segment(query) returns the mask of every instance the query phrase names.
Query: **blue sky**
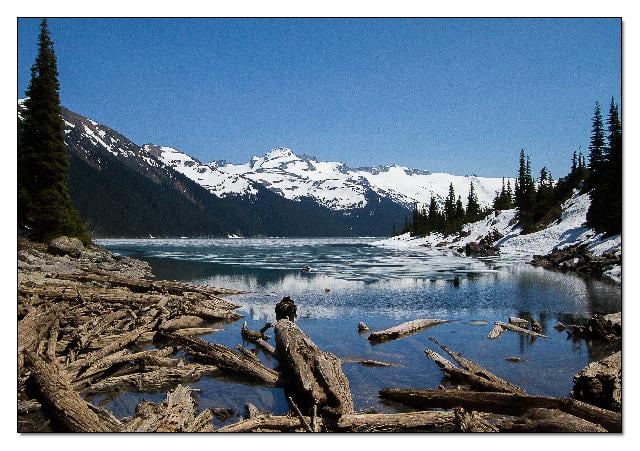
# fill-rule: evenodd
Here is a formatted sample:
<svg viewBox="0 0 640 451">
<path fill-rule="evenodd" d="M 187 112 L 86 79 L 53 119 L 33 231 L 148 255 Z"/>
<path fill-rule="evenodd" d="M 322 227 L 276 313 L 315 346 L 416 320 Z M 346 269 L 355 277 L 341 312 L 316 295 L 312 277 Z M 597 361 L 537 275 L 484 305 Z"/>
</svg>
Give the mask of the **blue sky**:
<svg viewBox="0 0 640 451">
<path fill-rule="evenodd" d="M 611 96 L 620 102 L 620 20 L 614 19 L 205 19 L 49 19 L 49 27 L 57 53 L 62 105 L 118 130 L 138 144 L 151 143 L 173 146 L 206 162 L 217 158 L 239 163 L 279 145 L 326 160 L 340 160 L 352 166 L 395 163 L 421 169 L 490 176 L 514 175 L 521 147 L 529 153 L 536 172 L 545 163 L 556 177 L 567 174 L 571 152 L 581 146 L 587 152 L 594 103 L 599 100 L 607 109 Z M 18 19 L 18 97 L 23 97 L 36 51 L 39 19 Z"/>
</svg>

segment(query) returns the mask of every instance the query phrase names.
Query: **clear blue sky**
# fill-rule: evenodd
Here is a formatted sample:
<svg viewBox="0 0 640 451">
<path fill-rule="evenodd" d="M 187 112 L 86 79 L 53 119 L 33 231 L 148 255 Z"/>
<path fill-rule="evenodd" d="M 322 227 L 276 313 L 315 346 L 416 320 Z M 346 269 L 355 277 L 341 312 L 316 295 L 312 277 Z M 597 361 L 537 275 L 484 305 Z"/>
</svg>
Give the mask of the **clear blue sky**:
<svg viewBox="0 0 640 451">
<path fill-rule="evenodd" d="M 217 158 L 239 163 L 279 145 L 326 160 L 341 160 L 352 166 L 395 163 L 421 169 L 490 176 L 514 175 L 520 148 L 530 153 L 535 171 L 545 163 L 556 177 L 567 174 L 571 152 L 580 145 L 587 152 L 594 101 L 600 101 L 606 112 L 611 96 L 620 103 L 620 21 L 616 19 L 331 19 L 49 19 L 49 27 L 57 55 L 63 105 L 121 132 L 138 144 L 151 143 L 173 146 L 206 162 Z M 18 19 L 18 96 L 23 98 L 36 52 L 39 19 Z"/>
</svg>

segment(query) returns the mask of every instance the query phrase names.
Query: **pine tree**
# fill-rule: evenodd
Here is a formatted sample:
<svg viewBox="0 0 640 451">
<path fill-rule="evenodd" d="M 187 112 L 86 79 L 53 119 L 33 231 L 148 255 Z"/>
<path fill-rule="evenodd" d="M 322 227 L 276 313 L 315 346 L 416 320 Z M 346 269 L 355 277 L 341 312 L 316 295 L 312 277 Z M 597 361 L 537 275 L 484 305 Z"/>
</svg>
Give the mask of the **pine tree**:
<svg viewBox="0 0 640 451">
<path fill-rule="evenodd" d="M 445 201 L 444 210 L 445 226 L 444 230 L 444 234 L 447 235 L 453 233 L 456 227 L 455 222 L 456 205 L 456 201 L 455 192 L 451 182 L 449 189 L 449 193 Z"/>
<path fill-rule="evenodd" d="M 474 187 L 473 182 L 470 182 L 469 194 L 467 198 L 466 217 L 466 222 L 474 222 L 478 220 L 480 215 L 480 207 L 476 193 Z"/>
<path fill-rule="evenodd" d="M 465 216 L 466 216 L 461 196 L 458 196 L 456 203 L 454 218 L 454 223 L 455 231 L 459 230 L 465 222 Z"/>
<path fill-rule="evenodd" d="M 589 149 L 589 173 L 586 180 L 586 189 L 591 190 L 604 180 L 603 168 L 606 157 L 605 152 L 605 141 L 601 111 L 599 103 L 596 102 L 592 124 L 592 131 Z"/>
<path fill-rule="evenodd" d="M 621 233 L 622 229 L 622 127 L 617 106 L 612 98 L 607 123 L 608 127 L 607 144 L 602 150 L 600 159 L 594 169 L 592 169 L 589 176 L 593 184 L 590 192 L 591 204 L 587 214 L 587 224 L 598 232 Z M 594 140 L 592 134 L 592 146 Z"/>
<path fill-rule="evenodd" d="M 68 189 L 69 162 L 63 135 L 63 124 L 59 96 L 59 87 L 56 58 L 47 26 L 47 22 L 44 18 L 41 24 L 38 53 L 34 64 L 31 69 L 31 78 L 26 94 L 24 117 L 20 134 L 18 153 L 18 225 L 27 228 L 31 237 L 43 241 L 59 235 L 67 235 L 81 238 L 86 243 L 88 239 L 78 213 L 72 205 Z"/>
</svg>

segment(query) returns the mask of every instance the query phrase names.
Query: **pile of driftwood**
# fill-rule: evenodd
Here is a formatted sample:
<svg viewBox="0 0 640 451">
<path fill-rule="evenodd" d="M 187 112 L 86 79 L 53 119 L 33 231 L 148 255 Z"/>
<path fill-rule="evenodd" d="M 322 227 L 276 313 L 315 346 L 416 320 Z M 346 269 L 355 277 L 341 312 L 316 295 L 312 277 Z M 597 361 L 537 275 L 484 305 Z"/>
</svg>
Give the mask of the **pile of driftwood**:
<svg viewBox="0 0 640 451">
<path fill-rule="evenodd" d="M 573 399 L 529 396 L 523 390 L 440 344 L 454 362 L 429 349 L 424 352 L 441 367 L 444 377 L 459 385 L 454 389 L 421 390 L 389 388 L 381 391 L 379 397 L 419 409 L 403 413 L 355 413 L 349 382 L 336 355 L 322 351 L 290 318 L 279 319 L 275 325 L 275 348 L 268 343 L 265 333 L 271 324 L 256 332 L 243 325 L 240 338 L 254 344 L 279 362 L 275 370 L 262 364 L 257 356 L 242 346 L 235 350 L 199 339 L 198 335 L 216 332 L 210 322 L 238 321 L 237 306 L 219 297 L 239 292 L 131 275 L 145 273 L 131 261 L 111 261 L 112 257 L 98 250 L 54 257 L 45 255 L 42 249 L 21 250 L 24 264 L 19 267 L 18 304 L 18 414 L 41 410 L 52 422 L 52 430 L 94 432 L 215 431 L 212 409 L 198 412 L 196 399 L 186 384 L 202 377 L 223 375 L 258 384 L 283 387 L 290 405 L 289 415 L 273 415 L 247 403 L 247 414 L 242 421 L 219 428 L 217 432 L 290 431 L 484 431 L 620 431 L 621 414 Z M 87 401 L 86 394 L 169 390 L 165 400 L 159 403 L 141 402 L 131 417 L 120 419 Z M 446 322 L 438 319 L 418 319 L 381 331 L 371 332 L 368 337 L 372 344 L 394 339 Z M 387 366 L 384 362 L 366 361 L 375 366 Z M 362 324 L 358 329 L 365 333 L 369 328 Z"/>
</svg>

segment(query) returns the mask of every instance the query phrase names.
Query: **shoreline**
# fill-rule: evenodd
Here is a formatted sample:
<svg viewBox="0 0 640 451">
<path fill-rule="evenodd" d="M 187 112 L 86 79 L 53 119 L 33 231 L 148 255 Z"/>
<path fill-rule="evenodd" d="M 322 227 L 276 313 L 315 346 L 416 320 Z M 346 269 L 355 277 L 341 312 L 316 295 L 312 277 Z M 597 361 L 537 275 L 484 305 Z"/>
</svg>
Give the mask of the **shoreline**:
<svg viewBox="0 0 640 451">
<path fill-rule="evenodd" d="M 77 257 L 52 255 L 46 252 L 46 246 L 20 240 L 18 256 L 19 276 L 18 300 L 19 340 L 19 412 L 29 412 L 52 409 L 64 420 L 64 413 L 42 400 L 42 394 L 51 389 L 46 382 L 53 375 L 61 375 L 67 387 L 66 395 L 84 409 L 87 417 L 95 416 L 92 422 L 76 430 L 143 430 L 141 424 L 150 425 L 153 421 L 138 417 L 139 405 L 133 418 L 117 419 L 110 413 L 88 403 L 83 397 L 90 393 L 120 392 L 145 387 L 154 392 L 171 390 L 165 403 L 154 404 L 153 411 L 164 409 L 175 396 L 195 409 L 196 403 L 182 385 L 206 376 L 226 375 L 241 380 L 257 380 L 259 384 L 280 384 L 278 373 L 261 365 L 246 347 L 235 352 L 220 345 L 211 345 L 196 338 L 199 334 L 212 332 L 211 324 L 217 320 L 237 322 L 240 317 L 234 310 L 237 306 L 220 297 L 241 294 L 235 290 L 218 289 L 178 282 L 154 280 L 148 263 L 128 257 L 120 257 L 96 246 L 85 249 Z M 412 423 L 416 417 L 396 413 L 374 414 L 357 414 L 349 410 L 342 412 L 343 423 L 331 423 L 331 416 L 309 417 L 330 430 L 385 430 L 391 421 L 399 431 L 430 430 L 434 417 L 430 410 L 420 413 L 418 424 Z M 256 414 L 262 429 L 307 430 L 300 416 L 290 412 L 290 416 L 268 416 L 278 424 L 265 422 L 264 414 Z M 212 430 L 211 418 L 218 413 L 206 408 L 198 414 L 194 409 L 189 420 L 201 430 Z M 449 431 L 461 430 L 454 414 L 444 416 Z M 250 426 L 237 424 L 224 426 L 221 431 L 241 431 Z M 30 377 L 38 382 L 40 394 L 36 396 L 26 382 Z M 19 430 L 30 431 L 29 423 L 20 423 L 29 416 L 20 415 Z M 179 347 L 187 352 L 188 359 L 172 357 Z M 52 431 L 69 430 L 68 423 L 63 429 L 52 423 Z M 472 374 L 464 376 L 466 383 L 476 380 Z M 520 412 L 511 412 L 514 419 L 520 417 Z M 514 426 L 504 423 L 503 431 Z"/>
</svg>

